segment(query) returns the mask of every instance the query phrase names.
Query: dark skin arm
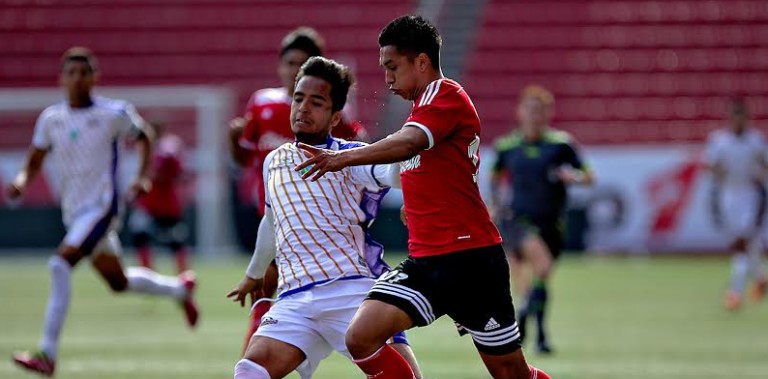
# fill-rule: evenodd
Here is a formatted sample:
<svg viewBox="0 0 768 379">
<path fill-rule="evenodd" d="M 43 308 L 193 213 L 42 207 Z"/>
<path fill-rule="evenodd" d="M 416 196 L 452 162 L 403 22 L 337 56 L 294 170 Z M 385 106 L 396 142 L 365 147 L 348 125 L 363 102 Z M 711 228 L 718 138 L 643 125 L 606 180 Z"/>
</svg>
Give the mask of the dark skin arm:
<svg viewBox="0 0 768 379">
<path fill-rule="evenodd" d="M 315 181 L 322 177 L 325 173 L 338 171 L 346 167 L 373 164 L 386 164 L 404 161 L 413 157 L 429 147 L 429 141 L 425 132 L 415 127 L 405 126 L 400 130 L 386 138 L 367 146 L 343 151 L 334 151 L 318 148 L 300 143 L 299 148 L 303 149 L 305 155 L 309 158 L 295 167 L 294 171 L 300 171 L 307 167 L 311 167 L 301 177 L 305 179 L 310 178 Z"/>
<path fill-rule="evenodd" d="M 16 199 L 22 195 L 31 181 L 39 172 L 42 166 L 48 151 L 47 149 L 42 149 L 32 146 L 29 149 L 26 161 L 24 167 L 17 175 L 11 184 L 7 187 L 6 192 L 10 199 Z"/>
<path fill-rule="evenodd" d="M 247 121 L 245 118 L 239 117 L 230 121 L 229 128 L 229 141 L 231 157 L 240 166 L 244 167 L 248 164 L 250 156 L 252 152 L 240 145 L 239 141 L 243 133 Z"/>
</svg>

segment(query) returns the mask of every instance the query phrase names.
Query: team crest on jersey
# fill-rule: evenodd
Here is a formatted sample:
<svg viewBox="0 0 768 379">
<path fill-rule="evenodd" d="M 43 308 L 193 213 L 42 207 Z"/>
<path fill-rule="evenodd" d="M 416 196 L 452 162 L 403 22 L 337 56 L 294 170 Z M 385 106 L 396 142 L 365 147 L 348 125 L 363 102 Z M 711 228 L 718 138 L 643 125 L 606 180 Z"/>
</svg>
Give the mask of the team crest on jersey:
<svg viewBox="0 0 768 379">
<path fill-rule="evenodd" d="M 69 134 L 69 136 L 70 140 L 74 141 L 78 139 L 80 134 L 78 130 L 76 129 L 70 129 Z"/>
<path fill-rule="evenodd" d="M 420 167 L 420 155 L 417 155 L 406 161 L 400 163 L 400 172 L 402 173 L 409 170 L 415 169 L 419 167 Z"/>
</svg>

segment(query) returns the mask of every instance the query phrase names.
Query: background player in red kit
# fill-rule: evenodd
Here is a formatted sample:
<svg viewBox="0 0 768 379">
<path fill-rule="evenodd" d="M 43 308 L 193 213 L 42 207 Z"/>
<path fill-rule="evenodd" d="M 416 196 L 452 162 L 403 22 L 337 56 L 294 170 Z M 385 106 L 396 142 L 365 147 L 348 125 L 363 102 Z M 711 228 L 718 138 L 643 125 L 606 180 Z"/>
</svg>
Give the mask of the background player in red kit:
<svg viewBox="0 0 768 379">
<path fill-rule="evenodd" d="M 179 273 L 188 269 L 188 253 L 185 245 L 188 233 L 187 227 L 182 221 L 184 210 L 183 192 L 184 170 L 183 158 L 184 150 L 184 144 L 180 137 L 172 133 L 166 132 L 162 124 L 156 122 L 151 124 L 158 137 L 152 160 L 151 171 L 152 186 L 150 191 L 137 199 L 136 204 L 129 221 L 129 225 L 140 264 L 148 268 L 152 268 L 152 258 L 150 243 L 153 237 L 158 242 L 168 246 L 174 253 L 177 269 Z"/>
<path fill-rule="evenodd" d="M 307 27 L 300 27 L 285 35 L 280 47 L 280 59 L 277 70 L 282 86 L 278 88 L 266 88 L 258 90 L 252 95 L 246 107 L 245 116 L 233 119 L 230 123 L 230 145 L 232 157 L 238 164 L 247 169 L 244 173 L 242 192 L 247 192 L 246 197 L 255 201 L 259 216 L 263 215 L 264 205 L 264 186 L 262 182 L 262 164 L 267 154 L 277 147 L 295 138 L 290 125 L 290 111 L 296 77 L 301 66 L 312 56 L 323 56 L 325 44 L 322 38 L 314 29 Z M 334 137 L 351 140 L 366 140 L 365 131 L 360 123 L 343 119 L 331 132 Z M 272 296 L 277 288 L 277 268 L 272 264 L 266 275 L 262 293 L 253 294 L 252 299 Z M 270 302 L 262 302 L 251 312 L 251 325 L 246 335 L 244 349 L 248 344 L 249 340 L 258 327 L 262 316 L 269 308 Z"/>
<path fill-rule="evenodd" d="M 527 364 L 520 346 L 520 336 L 511 299 L 508 268 L 500 236 L 480 196 L 478 185 L 480 121 L 470 98 L 457 82 L 443 77 L 439 62 L 441 39 L 436 28 L 420 16 L 403 16 L 389 23 L 379 35 L 380 61 L 385 70 L 386 82 L 393 93 L 414 102 L 412 110 L 402 129 L 385 139 L 365 147 L 339 152 L 300 145 L 311 158 L 296 166 L 296 170 L 307 170 L 303 177 L 315 180 L 327 172 L 337 171 L 347 166 L 401 162 L 401 179 L 409 236 L 409 257 L 394 270 L 379 279 L 358 311 L 347 332 L 347 346 L 357 365 L 372 379 L 412 378 L 409 366 L 392 348 L 384 345 L 389 335 L 416 326 L 426 326 L 446 313 L 454 320 L 461 331 L 470 335 L 486 367 L 494 378 L 550 378 L 547 374 Z"/>
</svg>

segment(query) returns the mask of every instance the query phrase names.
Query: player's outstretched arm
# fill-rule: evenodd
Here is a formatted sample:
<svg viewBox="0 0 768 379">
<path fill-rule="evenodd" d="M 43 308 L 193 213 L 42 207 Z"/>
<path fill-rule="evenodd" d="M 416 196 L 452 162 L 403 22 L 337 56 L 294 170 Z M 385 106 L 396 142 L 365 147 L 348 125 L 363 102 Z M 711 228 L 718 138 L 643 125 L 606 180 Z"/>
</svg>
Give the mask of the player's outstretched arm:
<svg viewBox="0 0 768 379">
<path fill-rule="evenodd" d="M 32 146 L 28 152 L 24 166 L 21 171 L 17 174 L 15 178 L 7 188 L 6 193 L 10 200 L 16 199 L 24 193 L 29 182 L 38 174 L 41 169 L 48 152 L 48 150 Z"/>
<path fill-rule="evenodd" d="M 145 128 L 139 133 L 136 139 L 136 144 L 138 148 L 140 161 L 136 178 L 133 182 L 129 190 L 128 198 L 133 198 L 146 193 L 151 189 L 152 183 L 149 175 L 151 159 L 154 142 L 154 132 Z"/>
<path fill-rule="evenodd" d="M 304 154 L 309 158 L 295 167 L 294 170 L 299 171 L 307 169 L 302 175 L 303 179 L 311 178 L 314 182 L 328 172 L 336 172 L 346 167 L 371 164 L 386 164 L 400 162 L 411 158 L 429 147 L 429 139 L 425 132 L 418 128 L 406 126 L 397 132 L 384 139 L 367 146 L 341 151 L 334 151 L 318 148 L 301 143 L 297 146 L 304 150 Z"/>
</svg>

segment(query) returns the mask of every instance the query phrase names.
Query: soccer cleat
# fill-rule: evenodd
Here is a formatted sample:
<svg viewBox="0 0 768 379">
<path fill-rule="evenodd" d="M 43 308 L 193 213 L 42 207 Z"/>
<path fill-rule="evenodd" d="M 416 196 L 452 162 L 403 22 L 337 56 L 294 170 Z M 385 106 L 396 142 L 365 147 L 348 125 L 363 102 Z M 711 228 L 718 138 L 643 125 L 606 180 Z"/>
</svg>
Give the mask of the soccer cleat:
<svg viewBox="0 0 768 379">
<path fill-rule="evenodd" d="M 27 370 L 38 373 L 40 375 L 49 377 L 53 376 L 55 369 L 55 361 L 51 359 L 43 352 L 37 352 L 33 353 L 29 352 L 17 352 L 19 353 L 14 353 L 12 359 L 17 365 Z"/>
<path fill-rule="evenodd" d="M 759 280 L 755 282 L 753 289 L 752 287 L 751 297 L 754 302 L 760 302 L 765 296 L 768 289 L 768 281 L 764 280 Z"/>
<path fill-rule="evenodd" d="M 196 304 L 194 300 L 194 293 L 196 285 L 196 277 L 192 271 L 185 271 L 178 276 L 187 291 L 185 298 L 181 301 L 181 305 L 184 311 L 188 325 L 193 328 L 196 326 L 199 318 L 199 312 Z"/>
<path fill-rule="evenodd" d="M 726 310 L 733 311 L 737 311 L 741 307 L 742 299 L 741 295 L 733 291 L 727 291 L 724 301 L 724 306 Z"/>
</svg>

